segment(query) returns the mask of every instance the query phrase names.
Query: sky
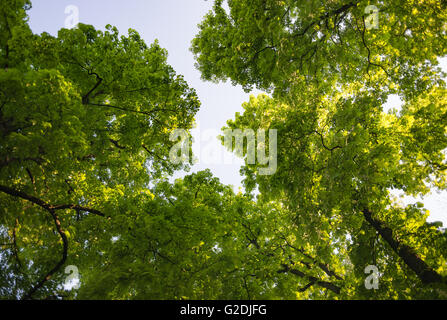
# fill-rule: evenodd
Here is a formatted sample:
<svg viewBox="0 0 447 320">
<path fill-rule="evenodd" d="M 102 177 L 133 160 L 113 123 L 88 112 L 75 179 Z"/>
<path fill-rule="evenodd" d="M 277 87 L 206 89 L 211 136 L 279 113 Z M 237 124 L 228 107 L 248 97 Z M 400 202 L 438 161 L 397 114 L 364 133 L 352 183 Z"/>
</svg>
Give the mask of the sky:
<svg viewBox="0 0 447 320">
<path fill-rule="evenodd" d="M 30 19 L 29 24 L 34 33 L 48 32 L 53 35 L 57 35 L 57 31 L 73 21 L 69 18 L 74 12 L 69 9 L 74 5 L 78 10 L 80 22 L 93 25 L 96 29 L 104 30 L 106 25 L 110 24 L 117 27 L 121 34 L 126 34 L 129 28 L 136 29 L 148 45 L 158 38 L 160 46 L 168 50 L 168 62 L 178 74 L 182 74 L 190 87 L 195 89 L 201 102 L 201 107 L 196 117 L 198 127 L 192 132 L 194 139 L 193 150 L 201 162 L 193 166 L 191 173 L 208 168 L 219 178 L 222 183 L 233 185 L 236 190 L 240 188 L 242 178 L 239 173 L 243 161 L 227 151 L 220 144 L 216 137 L 229 119 L 233 119 L 236 112 L 243 112 L 242 103 L 248 101 L 250 94 L 258 94 L 262 92 L 256 90 L 250 93 L 245 93 L 240 86 L 234 86 L 229 82 L 219 84 L 201 81 L 200 73 L 194 66 L 195 62 L 193 55 L 190 51 L 191 41 L 198 32 L 197 25 L 205 14 L 212 8 L 213 0 L 125 0 L 34 0 L 32 8 L 29 12 Z M 422 200 L 430 213 L 429 221 L 442 221 L 447 227 L 447 193 L 435 193 L 422 199 L 404 198 L 403 203 L 407 204 Z M 396 97 L 392 97 L 384 108 L 399 107 L 400 101 Z M 447 72 L 447 64 L 445 58 L 442 63 L 443 69 Z M 224 159 L 232 158 L 231 164 L 225 163 Z M 179 172 L 174 177 L 182 177 L 185 173 Z"/>
</svg>

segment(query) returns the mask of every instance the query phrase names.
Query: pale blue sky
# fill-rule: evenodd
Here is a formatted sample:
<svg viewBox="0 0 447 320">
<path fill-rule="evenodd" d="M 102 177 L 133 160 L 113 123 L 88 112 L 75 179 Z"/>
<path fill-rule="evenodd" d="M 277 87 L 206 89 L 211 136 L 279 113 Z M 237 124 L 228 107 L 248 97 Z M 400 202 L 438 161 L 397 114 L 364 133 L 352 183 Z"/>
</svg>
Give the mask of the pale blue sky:
<svg viewBox="0 0 447 320">
<path fill-rule="evenodd" d="M 116 26 L 120 32 L 126 34 L 129 28 L 135 29 L 148 44 L 158 39 L 161 46 L 167 49 L 169 54 L 168 61 L 178 73 L 184 75 L 185 79 L 191 87 L 195 88 L 202 104 L 197 116 L 201 134 L 216 132 L 222 128 L 228 119 L 233 119 L 235 112 L 242 112 L 242 103 L 248 100 L 249 94 L 245 93 L 239 85 L 235 87 L 228 83 L 221 83 L 217 84 L 201 81 L 199 72 L 195 69 L 193 55 L 189 50 L 191 41 L 198 31 L 197 25 L 201 19 L 211 8 L 213 1 L 197 0 L 42 0 L 33 0 L 33 7 L 29 13 L 30 17 L 30 26 L 35 33 L 48 32 L 56 36 L 58 30 L 63 27 L 67 16 L 64 9 L 70 5 L 78 6 L 80 22 L 93 25 L 99 29 L 104 30 L 105 25 L 110 24 Z M 210 164 L 204 163 L 193 166 L 193 171 L 209 168 L 223 183 L 232 185 L 237 188 L 241 186 L 241 179 L 239 172 L 242 161 L 238 160 L 231 164 Z M 429 220 L 442 220 L 447 226 L 447 193 L 435 194 L 425 199 L 424 203 L 431 213 Z M 227 153 L 216 139 L 209 138 L 201 144 L 202 151 L 205 146 L 213 144 L 223 153 Z M 398 100 L 390 100 L 390 106 L 398 104 Z M 196 140 L 200 140 L 196 130 L 194 135 Z M 175 176 L 182 176 L 181 172 Z M 416 201 L 410 198 L 409 202 Z M 254 94 L 260 93 L 255 90 Z"/>
</svg>

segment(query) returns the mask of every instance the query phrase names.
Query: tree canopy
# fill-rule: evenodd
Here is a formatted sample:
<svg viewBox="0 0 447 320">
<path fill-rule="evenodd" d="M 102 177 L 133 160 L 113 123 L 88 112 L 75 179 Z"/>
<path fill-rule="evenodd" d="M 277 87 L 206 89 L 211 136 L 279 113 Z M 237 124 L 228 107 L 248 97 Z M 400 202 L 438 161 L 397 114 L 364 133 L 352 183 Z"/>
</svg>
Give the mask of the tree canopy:
<svg viewBox="0 0 447 320">
<path fill-rule="evenodd" d="M 109 24 L 103 32 L 83 23 L 72 29 L 61 29 L 57 36 L 32 34 L 27 22 L 28 0 L 6 0 L 0 9 L 0 298 L 11 299 L 447 299 L 447 235 L 440 222 L 427 223 L 428 212 L 422 202 L 404 206 L 391 193 L 395 188 L 412 197 L 447 189 L 447 91 L 438 60 L 447 54 L 447 1 L 380 1 L 378 29 L 367 29 L 369 1 L 339 1 L 215 0 L 213 8 L 203 19 L 191 47 L 204 80 L 231 81 L 249 90 L 255 87 L 270 93 L 251 97 L 224 129 L 277 130 L 277 171 L 269 176 L 259 173 L 264 164 L 249 162 L 246 147 L 243 154 L 244 192 L 235 192 L 206 170 L 169 182 L 175 170 L 189 169 L 189 164 L 170 162 L 170 151 L 176 142 L 169 138 L 175 129 L 192 129 L 200 103 L 194 90 L 167 63 L 167 52 L 155 42 L 148 46 L 132 28 L 125 37 Z M 65 267 L 71 265 L 79 268 L 80 288 L 64 289 Z M 365 286 L 366 266 L 375 266 L 379 272 L 379 288 L 370 290 Z M 400 111 L 385 112 L 383 106 L 391 94 L 398 94 L 404 103 Z"/>
</svg>

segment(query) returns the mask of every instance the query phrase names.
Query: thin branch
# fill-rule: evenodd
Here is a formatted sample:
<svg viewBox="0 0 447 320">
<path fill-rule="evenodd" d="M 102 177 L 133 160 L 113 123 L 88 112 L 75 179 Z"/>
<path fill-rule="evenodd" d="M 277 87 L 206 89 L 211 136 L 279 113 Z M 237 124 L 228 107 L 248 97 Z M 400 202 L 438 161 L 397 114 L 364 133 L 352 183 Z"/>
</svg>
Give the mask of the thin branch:
<svg viewBox="0 0 447 320">
<path fill-rule="evenodd" d="M 381 68 L 389 78 L 390 76 L 386 70 L 383 66 L 378 64 L 372 63 L 370 59 L 371 53 L 370 49 L 369 48 L 366 43 L 365 37 L 365 33 L 366 27 L 364 16 L 362 16 L 363 23 L 362 36 L 362 41 L 364 45 L 364 46 L 367 50 L 368 54 L 367 58 L 368 60 L 367 72 L 369 76 L 369 69 L 370 65 L 372 65 Z M 356 23 L 357 25 L 357 22 Z"/>
<path fill-rule="evenodd" d="M 18 218 L 16 218 L 15 221 L 15 225 L 13 229 L 13 250 L 14 255 L 16 259 L 18 265 L 20 270 L 22 268 L 22 264 L 18 254 L 19 252 L 17 244 L 17 230 L 19 223 Z"/>
<path fill-rule="evenodd" d="M 352 7 L 356 6 L 357 2 L 351 2 L 347 4 L 346 4 L 339 8 L 329 12 L 319 17 L 315 20 L 313 21 L 309 24 L 300 32 L 293 34 L 292 37 L 304 36 L 310 28 L 316 24 L 326 20 L 331 16 L 333 15 L 337 15 L 338 17 L 338 14 L 343 13 L 348 10 Z"/>
<path fill-rule="evenodd" d="M 297 290 L 300 292 L 304 292 L 316 283 L 312 281 L 304 287 Z"/>
<path fill-rule="evenodd" d="M 122 107 L 109 104 L 87 102 L 86 104 L 89 105 L 102 107 L 106 107 L 116 109 L 123 111 L 128 112 L 139 114 L 142 114 L 154 117 L 154 112 L 177 112 L 177 110 L 172 109 L 160 108 L 156 108 L 152 109 L 149 111 L 142 111 L 124 108 Z"/>
<path fill-rule="evenodd" d="M 23 299 L 32 299 L 33 294 L 38 290 L 43 287 L 46 282 L 63 266 L 67 258 L 68 250 L 68 240 L 66 235 L 64 231 L 61 226 L 60 220 L 56 213 L 56 210 L 68 209 L 72 209 L 86 211 L 100 216 L 104 216 L 104 214 L 97 210 L 73 204 L 69 205 L 56 205 L 58 206 L 51 205 L 40 199 L 36 197 L 27 194 L 21 191 L 16 190 L 5 186 L 0 185 L 0 191 L 12 196 L 21 198 L 25 200 L 29 201 L 41 207 L 50 213 L 54 221 L 57 231 L 61 238 L 63 245 L 62 256 L 58 263 L 35 285 L 23 296 Z M 14 234 L 14 245 L 15 243 L 15 232 Z"/>
<path fill-rule="evenodd" d="M 331 148 L 326 146 L 324 142 L 324 140 L 323 135 L 316 130 L 313 131 L 318 134 L 320 136 L 323 147 L 328 150 L 332 152 L 334 150 L 338 148 L 342 148 L 341 146 L 337 145 Z"/>
<path fill-rule="evenodd" d="M 313 261 L 313 263 L 319 267 L 322 270 L 329 276 L 331 277 L 332 276 L 338 280 L 343 280 L 343 278 L 335 273 L 334 271 L 330 270 L 328 265 L 321 262 L 307 253 L 302 248 L 298 248 L 289 243 L 284 235 L 280 236 L 285 241 L 287 246 L 295 250 L 300 253 L 307 258 Z"/>
<path fill-rule="evenodd" d="M 98 210 L 78 205 L 73 204 L 57 205 L 51 205 L 40 199 L 36 197 L 27 194 L 21 191 L 17 190 L 1 185 L 0 186 L 0 191 L 15 197 L 18 197 L 31 202 L 47 210 L 53 210 L 72 209 L 84 211 L 104 217 L 104 213 L 103 213 Z"/>
<path fill-rule="evenodd" d="M 290 268 L 288 264 L 282 264 L 283 269 L 277 271 L 277 273 L 290 273 L 302 278 L 308 279 L 311 282 L 323 288 L 329 289 L 330 290 L 337 294 L 340 294 L 341 290 L 341 288 L 331 282 L 320 280 L 318 278 L 308 275 L 303 272 L 299 271 L 300 270 Z"/>
<path fill-rule="evenodd" d="M 61 205 L 51 206 L 50 208 L 55 210 L 68 209 L 78 210 L 87 212 L 100 216 L 105 217 L 105 214 L 98 210 L 91 208 L 78 205 L 70 204 L 66 204 L 68 205 Z"/>
<path fill-rule="evenodd" d="M 116 148 L 117 146 L 117 148 L 122 150 L 126 149 L 126 147 L 119 145 L 119 141 L 115 140 L 110 138 L 109 140 L 113 143 Z"/>
<path fill-rule="evenodd" d="M 89 71 L 89 75 L 95 75 L 97 79 L 97 82 L 89 92 L 85 94 L 82 98 L 82 102 L 84 105 L 89 104 L 89 98 L 90 94 L 92 94 L 98 87 L 102 82 L 103 80 L 97 73 Z"/>
<path fill-rule="evenodd" d="M 27 300 L 32 299 L 32 295 L 46 283 L 64 264 L 67 258 L 68 252 L 68 240 L 66 235 L 61 226 L 60 220 L 56 214 L 54 209 L 47 209 L 53 218 L 57 231 L 61 238 L 63 243 L 62 257 L 56 265 L 34 286 L 31 289 L 23 298 Z"/>
<path fill-rule="evenodd" d="M 247 278 L 243 277 L 244 282 L 242 283 L 244 283 L 244 287 L 247 293 L 248 299 L 249 300 L 251 300 L 251 297 L 249 289 L 247 285 L 246 279 Z"/>
</svg>

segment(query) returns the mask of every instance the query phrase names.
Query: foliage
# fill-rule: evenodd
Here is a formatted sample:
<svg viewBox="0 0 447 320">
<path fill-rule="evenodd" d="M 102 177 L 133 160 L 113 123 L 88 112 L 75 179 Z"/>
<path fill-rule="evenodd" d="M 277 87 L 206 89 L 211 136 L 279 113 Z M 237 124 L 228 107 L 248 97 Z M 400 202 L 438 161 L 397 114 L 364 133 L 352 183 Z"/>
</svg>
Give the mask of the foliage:
<svg viewBox="0 0 447 320">
<path fill-rule="evenodd" d="M 169 163 L 169 151 L 174 142 L 169 141 L 170 132 L 176 128 L 191 128 L 196 113 L 200 105 L 194 90 L 166 63 L 167 53 L 156 42 L 147 47 L 135 30 L 129 30 L 129 36 L 120 36 L 115 28 L 108 26 L 105 32 L 95 30 L 92 26 L 82 25 L 73 30 L 62 29 L 56 38 L 47 34 L 33 35 L 24 21 L 24 11 L 17 8 L 21 1 L 9 1 L 8 5 L 2 7 L 2 15 L 6 17 L 6 28 L 1 28 L 1 55 L 4 61 L 0 73 L 0 133 L 1 137 L 0 166 L 2 243 L 7 243 L 2 265 L 2 288 L 9 288 L 1 295 L 14 296 L 31 295 L 44 285 L 48 293 L 61 279 L 46 283 L 46 279 L 66 264 L 102 238 L 92 230 L 106 233 L 105 225 L 136 208 L 138 199 L 153 197 L 148 185 L 183 166 Z M 12 280 L 7 277 L 16 266 L 18 276 Z M 45 294 L 40 290 L 37 297 Z"/>
<path fill-rule="evenodd" d="M 352 263 L 354 272 L 344 283 L 349 297 L 374 298 L 431 298 L 445 295 L 446 273 L 446 236 L 441 228 L 425 223 L 428 213 L 422 205 L 402 207 L 390 194 L 391 189 L 400 189 L 407 195 L 424 195 L 433 190 L 446 190 L 446 171 L 445 158 L 447 126 L 446 91 L 442 72 L 437 68 L 438 58 L 446 54 L 446 3 L 442 1 L 385 1 L 380 4 L 380 28 L 367 30 L 365 21 L 368 15 L 363 11 L 370 3 L 366 1 L 297 2 L 293 1 L 229 1 L 227 9 L 217 0 L 212 11 L 205 17 L 191 48 L 197 59 L 197 65 L 204 79 L 216 81 L 230 79 L 248 90 L 255 86 L 273 93 L 273 97 L 261 95 L 245 104 L 243 114 L 236 113 L 235 120 L 228 121 L 229 129 L 278 129 L 278 171 L 272 176 L 258 175 L 259 164 L 246 164 L 242 171 L 248 191 L 259 187 L 261 201 L 279 201 L 295 215 L 295 224 L 301 232 L 301 236 L 321 251 L 319 257 L 337 249 L 338 260 Z M 377 265 L 382 275 L 380 282 L 383 286 L 377 292 L 365 290 L 363 283 L 365 266 Z M 383 105 L 391 94 L 398 94 L 404 102 L 403 110 L 383 113 Z"/>
<path fill-rule="evenodd" d="M 125 37 L 110 25 L 104 32 L 80 23 L 74 30 L 61 29 L 57 36 L 32 34 L 27 22 L 28 0 L 5 0 L 0 12 L 0 298 L 9 299 L 439 299 L 447 297 L 447 237 L 441 223 L 428 223 L 424 203 L 404 206 L 390 193 L 395 188 L 412 197 L 447 188 L 445 153 L 447 146 L 447 90 L 437 60 L 446 54 L 446 1 L 381 1 L 379 29 L 367 30 L 365 9 L 369 1 L 228 0 L 228 9 L 221 0 L 216 0 L 212 11 L 205 16 L 191 46 L 204 80 L 230 80 L 248 90 L 255 86 L 273 94 L 253 96 L 243 106 L 245 111 L 226 123 L 230 129 L 278 129 L 278 169 L 272 176 L 257 174 L 262 165 L 247 163 L 243 166 L 245 192 L 236 193 L 206 170 L 169 182 L 173 171 L 189 168 L 188 164 L 174 164 L 169 161 L 169 151 L 176 142 L 168 139 L 175 128 L 190 129 L 200 105 L 194 90 L 167 63 L 167 52 L 155 42 L 148 46 L 132 28 Z M 81 288 L 68 291 L 63 288 L 65 266 L 76 265 L 80 275 Z M 379 290 L 365 289 L 365 266 L 376 265 L 380 273 Z M 383 112 L 383 106 L 391 94 L 398 94 L 405 103 L 400 111 Z"/>
</svg>

